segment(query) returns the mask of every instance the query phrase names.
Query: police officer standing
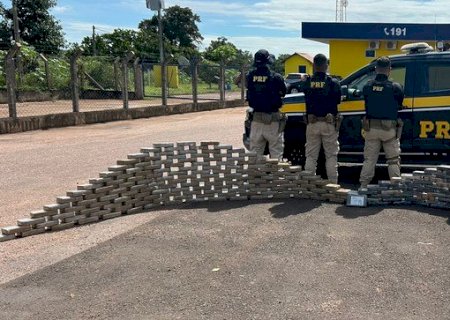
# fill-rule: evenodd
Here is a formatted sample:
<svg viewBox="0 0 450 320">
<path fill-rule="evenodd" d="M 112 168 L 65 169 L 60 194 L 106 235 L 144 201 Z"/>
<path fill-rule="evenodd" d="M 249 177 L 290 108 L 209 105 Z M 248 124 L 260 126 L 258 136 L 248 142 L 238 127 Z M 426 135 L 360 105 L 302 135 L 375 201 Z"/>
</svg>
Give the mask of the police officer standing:
<svg viewBox="0 0 450 320">
<path fill-rule="evenodd" d="M 326 74 L 328 67 L 328 60 L 326 56 L 322 54 L 317 54 L 314 58 L 313 62 L 314 72 L 313 76 L 305 81 L 304 88 L 307 118 L 306 141 L 305 151 L 306 155 L 305 170 L 315 173 L 318 159 L 321 147 L 323 144 L 326 160 L 326 171 L 328 180 L 336 184 L 338 180 L 338 170 L 337 157 L 339 150 L 338 134 L 340 122 L 338 116 L 338 111 L 337 107 L 341 100 L 341 88 L 339 82 L 335 79 Z"/>
<path fill-rule="evenodd" d="M 388 79 L 391 69 L 391 63 L 389 57 L 381 57 L 377 59 L 375 68 L 376 74 L 375 79 L 370 81 L 364 86 L 363 91 L 366 115 L 363 121 L 363 128 L 365 132 L 364 161 L 360 177 L 361 190 L 365 190 L 375 174 L 375 168 L 380 151 L 381 145 L 385 153 L 388 166 L 388 170 L 390 178 L 400 176 L 400 138 L 402 125 L 398 118 L 398 111 L 402 105 L 404 97 L 403 88 L 399 83 L 393 82 Z"/>
<path fill-rule="evenodd" d="M 282 98 L 286 93 L 286 88 L 284 80 L 280 74 L 272 72 L 267 65 L 273 62 L 272 58 L 267 50 L 261 49 L 254 55 L 254 63 L 255 69 L 248 73 L 246 81 L 247 85 L 247 99 L 250 107 L 254 109 L 250 133 L 250 151 L 255 152 L 259 155 L 263 156 L 266 144 L 267 142 L 269 146 L 270 157 L 281 160 L 283 155 L 283 143 L 284 117 L 279 111 L 282 106 Z"/>
</svg>

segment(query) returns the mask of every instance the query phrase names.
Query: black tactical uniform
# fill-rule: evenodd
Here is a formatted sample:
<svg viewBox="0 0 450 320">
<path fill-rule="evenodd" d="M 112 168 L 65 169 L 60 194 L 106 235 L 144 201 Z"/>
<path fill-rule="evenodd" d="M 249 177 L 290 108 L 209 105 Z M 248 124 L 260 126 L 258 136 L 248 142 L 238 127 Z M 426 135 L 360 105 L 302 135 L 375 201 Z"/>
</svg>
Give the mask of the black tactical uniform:
<svg viewBox="0 0 450 320">
<path fill-rule="evenodd" d="M 282 106 L 282 98 L 286 93 L 286 89 L 284 81 L 281 75 L 273 72 L 269 69 L 268 64 L 271 63 L 271 58 L 267 50 L 259 50 L 255 55 L 255 65 L 256 69 L 252 70 L 247 76 L 247 99 L 250 107 L 253 108 L 253 120 L 251 125 L 250 138 L 250 150 L 262 156 L 267 142 L 268 142 L 270 156 L 273 158 L 281 159 L 283 154 L 283 126 L 284 116 L 278 111 Z"/>
<path fill-rule="evenodd" d="M 323 72 L 316 72 L 312 77 L 306 80 L 304 88 L 305 95 L 306 109 L 307 114 L 322 118 L 329 114 L 336 116 L 338 112 L 337 106 L 341 101 L 341 87 L 338 81 Z"/>
<path fill-rule="evenodd" d="M 365 101 L 366 115 L 363 124 L 365 135 L 364 162 L 360 178 L 361 188 L 366 188 L 372 179 L 375 173 L 375 168 L 380 151 L 381 145 L 385 153 L 388 166 L 388 170 L 390 178 L 400 176 L 400 143 L 401 123 L 398 122 L 398 111 L 401 107 L 403 102 L 404 96 L 403 90 L 400 84 L 390 81 L 387 74 L 378 73 L 375 79 L 368 82 L 363 89 L 363 93 Z M 390 62 L 388 58 L 383 57 L 378 59 L 377 66 L 390 71 Z"/>
<path fill-rule="evenodd" d="M 363 89 L 363 94 L 365 99 L 366 117 L 368 119 L 391 120 L 397 120 L 398 116 L 398 111 L 401 107 L 403 102 L 404 96 L 403 90 L 400 84 L 388 80 L 387 75 L 382 74 L 378 74 L 375 79 L 368 82 Z"/>
<path fill-rule="evenodd" d="M 323 144 L 326 160 L 327 179 L 336 184 L 338 179 L 337 164 L 337 155 L 339 151 L 338 134 L 338 105 L 341 101 L 341 88 L 338 80 L 330 77 L 324 72 L 315 72 L 313 76 L 306 80 L 304 87 L 307 117 L 308 121 L 306 133 L 306 155 L 305 170 L 315 173 L 318 159 L 321 147 Z"/>
</svg>

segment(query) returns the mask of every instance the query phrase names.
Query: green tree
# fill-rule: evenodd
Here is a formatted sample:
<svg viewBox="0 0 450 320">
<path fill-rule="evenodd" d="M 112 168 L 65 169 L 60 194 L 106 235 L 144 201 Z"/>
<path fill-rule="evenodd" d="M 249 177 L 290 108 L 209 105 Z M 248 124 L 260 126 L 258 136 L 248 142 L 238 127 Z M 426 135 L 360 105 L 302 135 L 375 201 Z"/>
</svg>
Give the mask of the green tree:
<svg viewBox="0 0 450 320">
<path fill-rule="evenodd" d="M 56 0 L 15 0 L 16 4 L 19 23 L 19 30 L 21 40 L 36 48 L 36 50 L 42 53 L 51 54 L 58 53 L 65 44 L 64 36 L 60 23 L 48 12 L 52 7 L 56 6 Z M 7 9 L 2 6 L 0 9 L 2 17 L 2 21 L 0 21 L 0 40 L 3 45 L 10 45 L 13 33 L 13 21 L 12 8 Z"/>
<path fill-rule="evenodd" d="M 239 49 L 225 37 L 220 37 L 216 40 L 212 40 L 209 46 L 205 50 L 203 54 L 204 58 L 211 61 L 218 62 L 223 62 L 227 65 L 236 67 L 244 65 L 249 65 L 252 63 L 253 57 L 250 52 Z"/>
<path fill-rule="evenodd" d="M 220 68 L 217 64 L 207 60 L 206 60 L 199 64 L 198 71 L 198 73 L 199 79 L 205 83 L 209 84 L 210 89 L 211 88 L 213 83 L 217 84 L 220 76 Z"/>
<path fill-rule="evenodd" d="M 166 57 L 171 56 L 175 62 L 180 55 L 190 60 L 199 56 L 200 54 L 197 48 L 198 45 L 203 38 L 200 33 L 197 24 L 200 20 L 200 17 L 192 12 L 191 8 L 183 8 L 179 6 L 173 6 L 164 10 L 163 21 L 163 29 L 164 49 Z M 158 19 L 156 15 L 149 19 L 140 21 L 139 28 L 142 33 L 142 37 L 150 37 L 159 41 L 158 28 Z M 147 43 L 140 43 L 141 47 L 147 48 L 141 51 L 144 55 L 145 51 L 149 55 L 159 57 L 159 43 L 155 41 L 151 48 Z"/>
<path fill-rule="evenodd" d="M 280 54 L 275 60 L 272 67 L 272 70 L 283 75 L 285 71 L 284 68 L 284 61 L 290 56 L 292 56 L 289 54 Z"/>
<path fill-rule="evenodd" d="M 131 51 L 136 52 L 136 45 L 138 38 L 138 32 L 133 30 L 123 29 L 116 29 L 111 33 L 100 35 L 95 36 L 95 42 L 97 53 L 97 55 L 104 56 L 118 56 L 116 57 L 124 56 L 126 53 Z M 92 41 L 94 40 L 90 37 L 85 37 L 82 41 L 81 46 L 85 55 L 93 55 L 93 48 Z"/>
<path fill-rule="evenodd" d="M 164 36 L 172 46 L 176 46 L 182 48 L 195 48 L 203 38 L 200 33 L 196 23 L 201 22 L 200 17 L 192 12 L 191 8 L 183 8 L 177 5 L 168 8 L 164 10 L 163 21 L 163 32 Z M 144 30 L 150 30 L 157 34 L 158 28 L 158 18 L 155 14 L 151 19 L 147 19 L 140 22 L 139 29 Z"/>
</svg>

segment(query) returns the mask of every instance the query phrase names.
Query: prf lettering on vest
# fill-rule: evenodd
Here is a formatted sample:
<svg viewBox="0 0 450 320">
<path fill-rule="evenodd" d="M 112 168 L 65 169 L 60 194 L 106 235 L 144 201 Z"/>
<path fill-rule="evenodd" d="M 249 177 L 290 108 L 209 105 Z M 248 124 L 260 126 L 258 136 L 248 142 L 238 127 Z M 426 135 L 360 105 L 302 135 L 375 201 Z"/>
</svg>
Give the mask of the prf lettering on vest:
<svg viewBox="0 0 450 320">
<path fill-rule="evenodd" d="M 434 121 L 436 122 L 425 120 L 427 121 L 420 121 L 420 133 L 419 138 L 425 139 L 431 137 L 429 138 L 442 139 L 450 139 L 450 123 L 446 121 Z M 434 133 L 434 138 L 433 136 Z"/>
<path fill-rule="evenodd" d="M 373 87 L 373 91 L 380 92 L 382 92 L 384 88 L 383 86 L 373 86 L 372 89 Z"/>
<path fill-rule="evenodd" d="M 254 76 L 253 78 L 253 82 L 265 83 L 267 81 L 268 77 L 266 76 Z"/>
<path fill-rule="evenodd" d="M 311 83 L 311 88 L 315 88 L 320 89 L 325 87 L 325 82 L 321 82 L 313 81 Z"/>
</svg>

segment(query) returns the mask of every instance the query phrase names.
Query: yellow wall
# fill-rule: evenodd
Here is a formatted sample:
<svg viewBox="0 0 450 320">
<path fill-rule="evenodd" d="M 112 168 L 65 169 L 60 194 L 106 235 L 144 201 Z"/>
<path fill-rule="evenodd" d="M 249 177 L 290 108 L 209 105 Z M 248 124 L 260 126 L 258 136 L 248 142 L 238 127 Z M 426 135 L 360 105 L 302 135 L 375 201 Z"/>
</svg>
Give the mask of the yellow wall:
<svg viewBox="0 0 450 320">
<path fill-rule="evenodd" d="M 306 66 L 306 73 L 311 74 L 312 74 L 312 63 L 308 60 L 298 55 L 294 55 L 289 58 L 285 60 L 285 76 L 289 73 L 298 73 L 299 71 L 299 66 L 303 65 Z"/>
<path fill-rule="evenodd" d="M 166 70 L 167 76 L 167 81 L 169 88 L 178 88 L 179 84 L 178 67 L 176 66 L 167 66 L 167 72 Z M 161 66 L 156 64 L 153 68 L 153 80 L 156 87 L 161 87 Z"/>
<path fill-rule="evenodd" d="M 343 77 L 347 76 L 358 69 L 368 64 L 373 60 L 380 56 L 393 55 L 402 53 L 400 49 L 403 45 L 414 42 L 412 41 L 405 42 L 403 41 L 397 41 L 397 49 L 393 50 L 386 49 L 386 45 L 387 41 L 380 41 L 379 49 L 375 50 L 375 57 L 366 57 L 365 54 L 369 44 L 369 40 L 329 40 L 330 60 L 330 64 L 329 73 L 332 75 L 337 75 Z M 432 46 L 434 46 L 434 41 L 426 41 Z M 423 41 L 413 41 L 415 42 L 421 42 Z"/>
</svg>

